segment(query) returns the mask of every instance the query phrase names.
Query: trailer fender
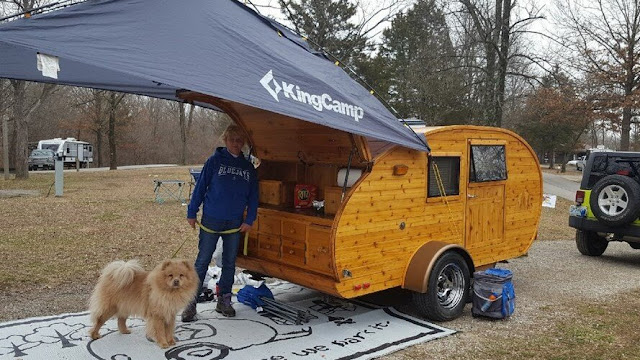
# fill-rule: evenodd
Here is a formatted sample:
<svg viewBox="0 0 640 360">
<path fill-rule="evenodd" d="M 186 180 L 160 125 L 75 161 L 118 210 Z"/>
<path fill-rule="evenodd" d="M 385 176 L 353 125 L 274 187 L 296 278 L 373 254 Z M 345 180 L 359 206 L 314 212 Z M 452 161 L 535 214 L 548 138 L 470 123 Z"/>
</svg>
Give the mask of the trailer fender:
<svg viewBox="0 0 640 360">
<path fill-rule="evenodd" d="M 402 288 L 422 293 L 426 293 L 430 274 L 436 260 L 446 252 L 451 251 L 459 253 L 466 261 L 471 275 L 474 271 L 474 265 L 471 257 L 463 247 L 457 244 L 452 244 L 439 241 L 431 241 L 424 244 L 414 252 L 405 270 L 402 286 Z"/>
</svg>

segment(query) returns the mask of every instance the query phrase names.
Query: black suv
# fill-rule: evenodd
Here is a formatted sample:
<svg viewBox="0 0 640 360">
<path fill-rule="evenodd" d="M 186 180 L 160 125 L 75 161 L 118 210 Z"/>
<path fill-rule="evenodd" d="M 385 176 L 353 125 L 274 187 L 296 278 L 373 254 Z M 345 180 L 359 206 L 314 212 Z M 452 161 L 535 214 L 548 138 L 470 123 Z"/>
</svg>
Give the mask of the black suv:
<svg viewBox="0 0 640 360">
<path fill-rule="evenodd" d="M 589 155 L 583 173 L 580 189 L 576 194 L 576 205 L 572 205 L 570 210 L 569 225 L 576 229 L 576 244 L 578 249 L 582 254 L 590 256 L 598 256 L 604 253 L 610 241 L 626 241 L 633 249 L 640 249 L 640 181 L 640 152 L 596 152 Z"/>
</svg>

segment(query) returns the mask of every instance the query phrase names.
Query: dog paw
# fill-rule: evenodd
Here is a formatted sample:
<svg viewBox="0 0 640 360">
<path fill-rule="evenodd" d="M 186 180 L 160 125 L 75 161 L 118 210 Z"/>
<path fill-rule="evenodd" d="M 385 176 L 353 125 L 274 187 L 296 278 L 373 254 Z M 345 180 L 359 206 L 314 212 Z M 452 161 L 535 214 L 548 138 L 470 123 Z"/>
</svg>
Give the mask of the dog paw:
<svg viewBox="0 0 640 360">
<path fill-rule="evenodd" d="M 165 342 L 161 342 L 163 343 L 158 343 L 158 346 L 163 349 L 165 349 L 169 347 L 169 344 Z"/>
<path fill-rule="evenodd" d="M 176 345 L 176 341 L 174 339 L 170 339 L 168 342 L 169 347 L 170 346 L 172 346 Z"/>
<path fill-rule="evenodd" d="M 90 334 L 89 334 L 91 338 L 91 339 L 96 340 L 100 338 L 101 337 L 99 333 L 97 332 L 90 332 Z"/>
<path fill-rule="evenodd" d="M 129 334 L 132 332 L 128 329 L 124 329 L 126 330 L 120 330 L 120 333 L 125 334 Z"/>
</svg>

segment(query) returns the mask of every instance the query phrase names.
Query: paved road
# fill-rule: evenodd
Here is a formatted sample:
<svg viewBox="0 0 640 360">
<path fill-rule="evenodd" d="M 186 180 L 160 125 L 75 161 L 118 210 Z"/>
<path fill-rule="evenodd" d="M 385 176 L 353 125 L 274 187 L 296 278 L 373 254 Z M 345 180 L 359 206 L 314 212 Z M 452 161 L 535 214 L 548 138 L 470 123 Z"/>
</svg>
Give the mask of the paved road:
<svg viewBox="0 0 640 360">
<path fill-rule="evenodd" d="M 148 165 L 134 165 L 118 166 L 118 170 L 135 169 L 149 168 L 166 167 L 173 167 L 178 165 L 172 164 L 152 164 Z M 105 171 L 109 170 L 109 167 L 101 167 L 97 168 L 82 168 L 78 170 L 81 172 L 90 172 Z M 29 173 L 53 173 L 55 170 L 33 170 Z M 76 169 L 65 169 L 64 172 L 76 172 Z"/>
<path fill-rule="evenodd" d="M 559 175 L 543 172 L 543 190 L 545 194 L 557 195 L 557 196 L 571 201 L 575 201 L 575 192 L 579 189 L 580 181 L 580 177 L 575 175 L 571 176 L 563 175 Z"/>
</svg>

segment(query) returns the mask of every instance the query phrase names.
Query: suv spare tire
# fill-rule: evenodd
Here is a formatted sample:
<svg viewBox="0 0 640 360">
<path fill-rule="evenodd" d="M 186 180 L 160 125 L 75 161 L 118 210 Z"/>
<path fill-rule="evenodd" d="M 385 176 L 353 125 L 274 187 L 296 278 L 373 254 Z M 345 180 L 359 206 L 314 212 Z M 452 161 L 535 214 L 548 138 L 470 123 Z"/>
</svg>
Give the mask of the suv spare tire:
<svg viewBox="0 0 640 360">
<path fill-rule="evenodd" d="M 592 189 L 589 203 L 591 210 L 597 219 L 603 223 L 610 226 L 618 226 L 630 223 L 637 219 L 640 213 L 640 185 L 633 179 L 629 177 L 621 175 L 609 175 L 599 180 Z"/>
</svg>

